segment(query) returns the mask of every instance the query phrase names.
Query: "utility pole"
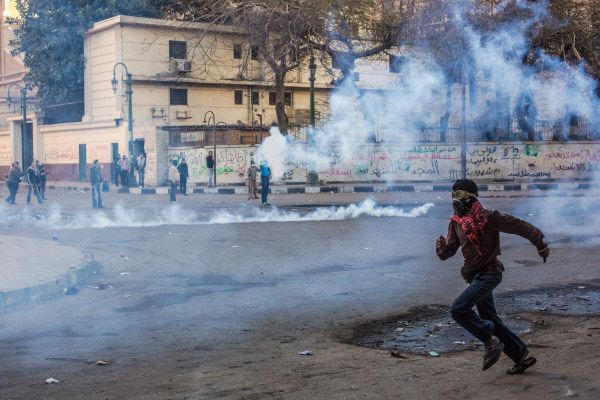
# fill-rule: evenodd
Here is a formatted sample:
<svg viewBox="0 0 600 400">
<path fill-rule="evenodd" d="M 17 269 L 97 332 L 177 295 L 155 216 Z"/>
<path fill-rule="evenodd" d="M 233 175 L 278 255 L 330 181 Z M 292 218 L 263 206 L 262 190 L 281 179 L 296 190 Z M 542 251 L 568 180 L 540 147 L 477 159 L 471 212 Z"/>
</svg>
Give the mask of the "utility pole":
<svg viewBox="0 0 600 400">
<path fill-rule="evenodd" d="M 311 147 L 314 146 L 315 122 L 315 98 L 314 100 L 315 92 L 316 66 L 315 59 L 313 49 L 311 45 L 310 52 L 310 56 L 309 67 L 310 75 L 309 79 L 310 85 L 310 108 L 309 112 L 310 118 L 310 125 L 308 138 L 307 142 L 307 146 Z M 318 184 L 318 174 L 313 163 L 309 163 L 309 170 L 307 176 L 307 183 L 310 185 L 314 185 Z"/>
<path fill-rule="evenodd" d="M 125 72 L 126 78 L 123 83 L 126 85 L 126 89 L 125 93 L 127 97 L 128 109 L 128 149 L 130 166 L 129 173 L 129 186 L 137 186 L 133 169 L 133 159 L 134 155 L 133 148 L 133 117 L 132 96 L 133 92 L 132 87 L 132 74 L 128 70 L 127 66 L 120 61 L 113 66 L 113 77 L 111 81 L 113 91 L 116 95 L 118 82 L 116 75 L 116 68 L 121 65 Z"/>
</svg>

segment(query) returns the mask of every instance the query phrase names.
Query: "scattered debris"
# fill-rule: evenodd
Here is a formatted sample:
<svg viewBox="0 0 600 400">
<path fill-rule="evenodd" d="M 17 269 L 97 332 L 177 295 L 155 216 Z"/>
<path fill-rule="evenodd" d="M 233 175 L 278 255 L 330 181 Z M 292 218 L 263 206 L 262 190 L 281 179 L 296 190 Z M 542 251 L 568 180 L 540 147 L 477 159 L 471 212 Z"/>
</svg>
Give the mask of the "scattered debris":
<svg viewBox="0 0 600 400">
<path fill-rule="evenodd" d="M 88 288 L 98 290 L 104 290 L 109 289 L 114 287 L 110 284 L 101 284 L 97 286 L 87 286 Z"/>
<path fill-rule="evenodd" d="M 566 390 L 565 396 L 570 397 L 572 397 L 576 394 L 568 387 L 566 387 L 567 391 Z"/>
<path fill-rule="evenodd" d="M 586 301 L 591 301 L 591 297 L 589 296 L 577 296 L 576 299 Z"/>
<path fill-rule="evenodd" d="M 68 295 L 74 295 L 78 294 L 78 289 L 76 287 L 72 286 L 66 289 L 65 290 L 65 294 Z"/>
<path fill-rule="evenodd" d="M 106 366 L 111 364 L 111 362 L 110 361 L 98 360 L 94 363 L 98 366 Z"/>
<path fill-rule="evenodd" d="M 390 352 L 390 355 L 393 357 L 404 359 L 408 359 L 408 357 L 404 355 L 399 351 L 398 350 L 394 350 Z"/>
<path fill-rule="evenodd" d="M 587 287 L 585 286 L 578 286 L 578 289 L 584 289 Z"/>
<path fill-rule="evenodd" d="M 50 384 L 56 383 L 60 383 L 60 381 L 56 379 L 52 378 L 47 378 L 45 381 L 45 383 Z"/>
<path fill-rule="evenodd" d="M 438 352 L 434 351 L 429 351 L 429 353 L 428 354 L 433 357 L 438 357 L 441 355 Z"/>
<path fill-rule="evenodd" d="M 460 345 L 464 345 L 467 343 L 464 341 L 454 341 L 453 344 Z"/>
<path fill-rule="evenodd" d="M 237 248 L 240 246 L 236 245 L 232 245 L 232 248 Z"/>
<path fill-rule="evenodd" d="M 121 272 L 120 275 L 122 276 L 126 276 L 132 274 L 129 272 Z"/>
<path fill-rule="evenodd" d="M 307 350 L 297 353 L 302 356 L 312 356 L 313 354 L 313 352 L 309 350 Z"/>
<path fill-rule="evenodd" d="M 396 329 L 396 332 L 403 332 L 404 330 L 404 328 L 400 327 Z"/>
<path fill-rule="evenodd" d="M 56 236 L 52 236 L 52 240 L 57 241 L 60 239 Z"/>
</svg>

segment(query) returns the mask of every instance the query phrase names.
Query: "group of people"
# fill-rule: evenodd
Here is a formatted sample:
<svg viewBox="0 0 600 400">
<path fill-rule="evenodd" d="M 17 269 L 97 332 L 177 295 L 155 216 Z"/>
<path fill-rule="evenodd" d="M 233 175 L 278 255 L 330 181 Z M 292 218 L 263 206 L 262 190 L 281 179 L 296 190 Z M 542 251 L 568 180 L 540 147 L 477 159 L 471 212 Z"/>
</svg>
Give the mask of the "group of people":
<svg viewBox="0 0 600 400">
<path fill-rule="evenodd" d="M 111 166 L 113 183 L 117 186 L 119 186 L 119 179 L 122 187 L 126 188 L 130 186 L 129 177 L 132 170 L 138 171 L 138 185 L 144 189 L 145 171 L 147 163 L 147 158 L 146 153 L 142 153 L 135 157 L 129 157 L 126 155 L 117 155 Z"/>
<path fill-rule="evenodd" d="M 260 176 L 261 188 L 261 204 L 264 206 L 268 206 L 272 205 L 268 201 L 269 188 L 272 175 L 270 167 L 268 165 L 267 161 L 263 160 L 258 168 L 253 160 L 247 172 L 248 200 L 258 199 L 257 192 L 258 191 L 257 184 L 257 177 Z"/>
<path fill-rule="evenodd" d="M 27 170 L 23 172 L 20 167 L 19 162 L 13 162 L 6 177 L 7 186 L 9 191 L 9 195 L 6 198 L 7 203 L 14 205 L 16 204 L 16 196 L 21 182 L 24 180 L 28 187 L 28 193 L 26 199 L 26 204 L 30 204 L 33 193 L 40 205 L 46 200 L 45 194 L 47 177 L 48 173 L 45 169 L 44 165 L 37 160 L 33 160 Z"/>
<path fill-rule="evenodd" d="M 261 202 L 263 206 L 271 206 L 268 202 L 269 186 L 271 178 L 271 170 L 266 160 L 262 160 L 258 168 L 253 160 L 247 172 L 248 200 L 258 199 L 257 192 L 258 192 L 257 179 L 260 175 L 261 189 Z M 170 185 L 169 193 L 171 202 L 175 202 L 177 189 L 182 195 L 187 196 L 187 181 L 189 177 L 189 169 L 185 158 L 182 158 L 180 162 L 174 159 L 169 167 L 168 178 Z M 212 187 L 216 184 L 214 180 L 215 166 L 213 152 L 209 151 L 206 160 L 206 166 L 208 174 L 208 187 Z"/>
</svg>

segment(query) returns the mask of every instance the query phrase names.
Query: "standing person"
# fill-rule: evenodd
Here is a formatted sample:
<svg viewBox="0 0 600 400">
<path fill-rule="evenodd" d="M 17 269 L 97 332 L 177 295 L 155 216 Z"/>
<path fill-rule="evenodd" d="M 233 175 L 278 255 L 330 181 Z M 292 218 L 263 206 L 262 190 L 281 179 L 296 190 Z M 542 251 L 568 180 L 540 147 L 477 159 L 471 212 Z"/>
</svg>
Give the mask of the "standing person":
<svg viewBox="0 0 600 400">
<path fill-rule="evenodd" d="M 170 184 L 170 201 L 175 203 L 176 199 L 176 193 L 178 182 L 179 177 L 179 173 L 177 167 L 177 161 L 173 159 L 172 163 L 169 168 L 168 177 Z"/>
<path fill-rule="evenodd" d="M 39 181 L 39 186 L 40 194 L 43 200 L 47 200 L 45 196 L 46 184 L 48 172 L 45 169 L 45 165 L 38 162 L 37 160 L 36 163 L 38 163 Z"/>
<path fill-rule="evenodd" d="M 177 168 L 179 173 L 180 183 L 180 193 L 181 193 L 185 196 L 187 196 L 187 180 L 189 176 L 189 171 L 188 166 L 185 159 L 182 159 L 181 162 Z"/>
<path fill-rule="evenodd" d="M 271 176 L 271 170 L 266 160 L 262 160 L 260 163 L 261 187 L 261 201 L 263 206 L 269 206 L 271 205 L 267 200 L 269 192 L 269 187 Z"/>
<path fill-rule="evenodd" d="M 213 152 L 209 150 L 207 158 L 206 159 L 206 165 L 208 172 L 208 187 L 210 187 L 214 186 L 214 163 Z"/>
<path fill-rule="evenodd" d="M 527 222 L 507 214 L 503 214 L 497 211 L 484 209 L 478 199 L 478 189 L 476 183 L 467 179 L 460 179 L 452 186 L 452 202 L 454 213 L 450 219 L 447 237 L 440 236 L 436 242 L 436 253 L 441 260 L 445 260 L 453 256 L 461 246 L 464 259 L 464 265 L 461 270 L 461 275 L 469 285 L 456 299 L 451 308 L 452 318 L 478 339 L 484 343 L 484 355 L 483 370 L 488 369 L 497 362 L 503 352 L 515 362 L 514 366 L 506 372 L 512 374 L 520 374 L 536 363 L 536 358 L 528 357 L 529 352 L 526 344 L 504 324 L 497 314 L 493 297 L 493 290 L 502 282 L 503 265 L 496 257 L 501 254 L 499 232 L 519 235 L 529 240 L 537 249 L 544 262 L 549 254 L 549 249 L 540 230 Z M 476 305 L 478 313 L 473 310 Z"/>
<path fill-rule="evenodd" d="M 120 168 L 120 172 L 122 184 L 122 187 L 128 187 L 129 185 L 129 176 L 130 162 L 127 156 L 123 155 L 119 163 Z"/>
<path fill-rule="evenodd" d="M 9 195 L 6 199 L 7 202 L 14 205 L 16 200 L 16 196 L 21 178 L 23 175 L 18 162 L 13 162 L 7 176 L 7 184 L 9 191 Z"/>
<path fill-rule="evenodd" d="M 139 180 L 139 186 L 144 189 L 145 171 L 147 160 L 146 153 L 144 152 L 139 155 L 137 159 L 138 172 Z"/>
<path fill-rule="evenodd" d="M 121 172 L 120 163 L 121 157 L 118 153 L 117 156 L 113 161 L 113 165 L 112 163 L 113 171 L 112 170 L 115 187 L 116 186 L 117 188 L 119 185 L 119 179 Z"/>
<path fill-rule="evenodd" d="M 251 165 L 248 169 L 247 175 L 248 177 L 248 200 L 254 199 L 258 199 L 258 196 L 256 194 L 257 190 L 256 181 L 257 177 L 258 169 L 256 166 L 254 161 L 251 161 Z"/>
<path fill-rule="evenodd" d="M 90 178 L 92 197 L 92 204 L 93 208 L 103 208 L 102 199 L 102 189 L 103 179 L 101 175 L 100 166 L 97 159 L 95 159 L 90 170 Z"/>
<path fill-rule="evenodd" d="M 43 202 L 39 192 L 38 185 L 39 178 L 37 166 L 35 159 L 30 166 L 25 174 L 28 186 L 28 193 L 26 203 L 30 204 L 31 200 L 31 196 L 32 190 L 37 198 L 39 204 L 42 204 Z"/>
</svg>

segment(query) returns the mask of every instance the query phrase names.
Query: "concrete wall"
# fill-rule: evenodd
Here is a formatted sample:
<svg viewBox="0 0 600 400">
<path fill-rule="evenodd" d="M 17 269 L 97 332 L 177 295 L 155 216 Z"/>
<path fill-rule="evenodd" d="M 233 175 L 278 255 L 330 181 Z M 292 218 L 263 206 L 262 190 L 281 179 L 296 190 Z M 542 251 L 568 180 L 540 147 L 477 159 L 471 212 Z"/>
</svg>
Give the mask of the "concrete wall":
<svg viewBox="0 0 600 400">
<path fill-rule="evenodd" d="M 467 174 L 470 178 L 481 181 L 579 180 L 591 180 L 600 169 L 600 143 L 538 144 L 491 144 L 482 143 L 467 145 Z M 337 151 L 330 151 L 329 166 L 318 170 L 320 180 L 331 182 L 422 182 L 451 181 L 461 177 L 461 146 L 408 144 L 404 145 L 367 145 L 359 147 L 350 160 L 340 161 Z M 257 146 L 224 146 L 217 148 L 217 184 L 240 184 L 244 182 L 244 175 L 256 153 Z M 206 183 L 208 178 L 205 160 L 209 148 L 170 148 L 169 160 L 185 158 L 189 165 L 191 183 Z M 304 183 L 306 174 L 306 164 L 286 164 L 281 181 L 287 183 Z"/>
</svg>

